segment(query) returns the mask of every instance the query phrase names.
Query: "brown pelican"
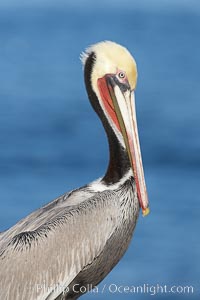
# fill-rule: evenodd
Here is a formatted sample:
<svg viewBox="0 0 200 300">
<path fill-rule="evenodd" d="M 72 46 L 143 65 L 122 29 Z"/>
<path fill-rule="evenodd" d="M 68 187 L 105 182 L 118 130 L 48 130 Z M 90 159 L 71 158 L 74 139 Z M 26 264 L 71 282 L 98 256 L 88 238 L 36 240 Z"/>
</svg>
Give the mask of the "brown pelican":
<svg viewBox="0 0 200 300">
<path fill-rule="evenodd" d="M 106 276 L 122 257 L 130 242 L 138 218 L 140 206 L 145 216 L 149 212 L 147 195 L 143 171 L 136 119 L 134 96 L 134 91 L 136 86 L 137 72 L 135 61 L 126 48 L 113 42 L 105 41 L 94 45 L 88 48 L 82 56 L 86 89 L 91 103 L 102 122 L 108 137 L 110 156 L 108 168 L 104 176 L 100 179 L 82 187 L 65 194 L 34 212 L 0 235 L 0 299 L 9 300 L 31 300 L 76 299 L 82 295 L 85 287 L 90 289 L 95 286 Z"/>
</svg>

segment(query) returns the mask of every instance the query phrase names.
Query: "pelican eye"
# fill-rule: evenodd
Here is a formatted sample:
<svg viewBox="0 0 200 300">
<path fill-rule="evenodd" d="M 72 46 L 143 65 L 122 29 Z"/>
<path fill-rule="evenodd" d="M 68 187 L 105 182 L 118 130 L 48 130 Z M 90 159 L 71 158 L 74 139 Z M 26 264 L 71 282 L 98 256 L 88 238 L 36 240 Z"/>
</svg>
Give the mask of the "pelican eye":
<svg viewBox="0 0 200 300">
<path fill-rule="evenodd" d="M 120 79 L 124 79 L 126 76 L 127 75 L 123 72 L 121 70 L 118 74 L 118 76 Z"/>
</svg>

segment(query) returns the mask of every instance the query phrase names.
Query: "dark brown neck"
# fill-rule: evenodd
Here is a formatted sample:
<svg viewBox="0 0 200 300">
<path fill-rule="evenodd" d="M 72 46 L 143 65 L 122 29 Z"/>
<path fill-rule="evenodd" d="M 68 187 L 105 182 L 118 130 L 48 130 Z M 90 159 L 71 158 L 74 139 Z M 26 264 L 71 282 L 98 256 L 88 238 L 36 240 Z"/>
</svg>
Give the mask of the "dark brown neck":
<svg viewBox="0 0 200 300">
<path fill-rule="evenodd" d="M 95 63 L 95 54 L 91 53 L 87 59 L 85 65 L 84 69 L 84 73 L 85 83 L 87 91 L 91 104 L 101 120 L 103 124 L 105 130 L 107 134 L 109 144 L 110 158 L 108 168 L 106 173 L 102 180 L 107 184 L 113 184 L 119 181 L 127 173 L 130 168 L 130 164 L 127 152 L 124 148 L 120 143 L 115 133 L 109 123 L 100 104 L 95 92 L 94 91 L 91 84 L 91 75 L 93 67 Z"/>
</svg>

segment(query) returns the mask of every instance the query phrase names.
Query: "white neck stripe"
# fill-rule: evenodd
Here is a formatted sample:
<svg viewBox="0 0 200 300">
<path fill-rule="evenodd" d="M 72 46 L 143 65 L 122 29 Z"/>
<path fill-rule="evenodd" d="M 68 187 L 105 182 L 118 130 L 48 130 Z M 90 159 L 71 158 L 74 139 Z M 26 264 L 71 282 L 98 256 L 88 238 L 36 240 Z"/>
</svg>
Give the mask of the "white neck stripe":
<svg viewBox="0 0 200 300">
<path fill-rule="evenodd" d="M 94 181 L 88 185 L 88 188 L 92 191 L 97 192 L 101 192 L 107 190 L 115 190 L 117 189 L 127 181 L 133 174 L 132 170 L 131 169 L 116 183 L 108 185 L 103 182 L 102 183 L 102 178 L 100 178 Z"/>
</svg>

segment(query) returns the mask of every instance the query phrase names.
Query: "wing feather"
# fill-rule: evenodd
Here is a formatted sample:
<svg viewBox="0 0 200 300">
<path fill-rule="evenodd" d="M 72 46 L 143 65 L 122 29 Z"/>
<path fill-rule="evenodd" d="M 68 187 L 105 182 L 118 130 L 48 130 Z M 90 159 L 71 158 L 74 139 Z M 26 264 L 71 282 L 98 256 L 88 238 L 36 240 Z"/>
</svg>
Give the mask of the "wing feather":
<svg viewBox="0 0 200 300">
<path fill-rule="evenodd" d="M 30 223 L 27 217 L 13 229 L 2 237 L 0 241 L 0 298 L 9 300 L 13 299 L 18 300 L 24 299 L 35 300 L 54 299 L 64 290 L 82 269 L 93 261 L 102 251 L 107 241 L 114 231 L 116 227 L 119 208 L 115 199 L 116 195 L 114 191 L 105 191 L 92 196 L 89 192 L 85 194 L 87 200 L 83 201 L 83 190 L 80 204 L 77 199 L 73 203 L 73 199 L 65 201 L 65 206 L 62 199 L 57 199 L 53 206 L 52 203 L 30 215 Z M 36 220 L 33 219 L 37 216 Z"/>
</svg>

